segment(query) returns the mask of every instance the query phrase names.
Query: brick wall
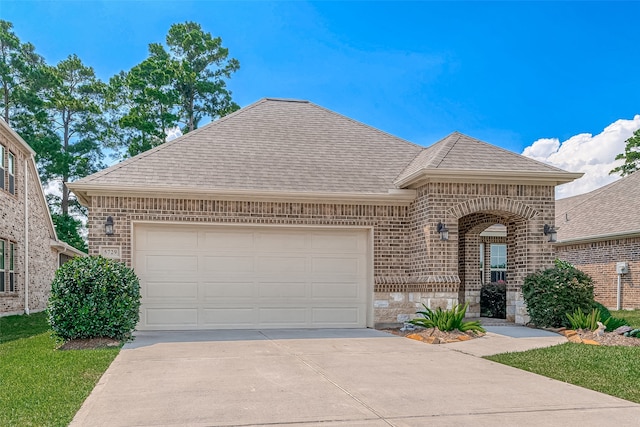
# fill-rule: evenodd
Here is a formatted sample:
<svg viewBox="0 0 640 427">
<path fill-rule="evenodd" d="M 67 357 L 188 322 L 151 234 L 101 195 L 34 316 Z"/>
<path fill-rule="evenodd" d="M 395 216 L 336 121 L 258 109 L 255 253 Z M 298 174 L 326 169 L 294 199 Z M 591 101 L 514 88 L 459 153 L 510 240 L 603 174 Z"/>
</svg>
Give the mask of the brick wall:
<svg viewBox="0 0 640 427">
<path fill-rule="evenodd" d="M 595 299 L 609 308 L 616 308 L 617 302 L 617 286 L 618 276 L 616 272 L 616 262 L 627 262 L 629 267 L 629 273 L 621 276 L 621 309 L 635 309 L 640 308 L 640 237 L 604 241 L 569 245 L 558 245 L 556 249 L 557 257 L 574 265 L 591 276 L 594 282 L 594 291 Z"/>
<path fill-rule="evenodd" d="M 15 273 L 15 292 L 0 293 L 0 315 L 19 314 L 24 313 L 25 269 L 25 210 L 24 195 L 25 188 L 24 163 L 28 161 L 29 245 L 29 304 L 31 312 L 45 309 L 50 290 L 51 281 L 57 267 L 57 254 L 50 246 L 50 239 L 54 237 L 49 225 L 48 208 L 41 196 L 40 184 L 36 174 L 35 166 L 22 147 L 4 128 L 0 128 L 0 143 L 15 155 L 15 195 L 0 189 L 0 239 L 15 243 L 14 269 Z M 6 266 L 8 271 L 8 247 L 7 249 Z"/>
</svg>

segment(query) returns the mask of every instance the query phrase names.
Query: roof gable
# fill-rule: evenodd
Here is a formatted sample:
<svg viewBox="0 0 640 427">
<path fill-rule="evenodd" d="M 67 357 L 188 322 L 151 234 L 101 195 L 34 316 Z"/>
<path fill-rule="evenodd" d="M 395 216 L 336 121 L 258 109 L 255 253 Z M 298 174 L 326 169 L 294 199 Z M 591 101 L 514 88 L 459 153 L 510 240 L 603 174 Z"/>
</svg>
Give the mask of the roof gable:
<svg viewBox="0 0 640 427">
<path fill-rule="evenodd" d="M 537 161 L 481 141 L 458 132 L 454 132 L 431 146 L 424 149 L 397 178 L 395 182 L 400 186 L 407 186 L 416 185 L 430 176 L 441 178 L 448 176 L 460 179 L 466 175 L 477 179 L 483 177 L 502 181 L 520 178 L 557 181 L 557 183 L 571 181 L 583 174 L 572 174 L 563 170 Z"/>
<path fill-rule="evenodd" d="M 600 240 L 607 237 L 634 234 L 640 234 L 640 199 L 636 196 L 640 188 L 640 173 L 634 173 L 588 193 L 559 200 L 556 203 L 556 214 L 555 225 L 558 230 L 558 242 L 582 240 Z"/>
</svg>

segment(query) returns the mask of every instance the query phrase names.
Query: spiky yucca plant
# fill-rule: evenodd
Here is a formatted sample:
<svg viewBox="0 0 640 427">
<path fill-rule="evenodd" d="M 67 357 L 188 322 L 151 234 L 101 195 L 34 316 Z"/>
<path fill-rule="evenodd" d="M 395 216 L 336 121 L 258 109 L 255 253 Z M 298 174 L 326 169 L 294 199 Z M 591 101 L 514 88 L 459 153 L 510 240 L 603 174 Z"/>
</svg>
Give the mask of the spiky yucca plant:
<svg viewBox="0 0 640 427">
<path fill-rule="evenodd" d="M 426 328 L 437 328 L 443 332 L 457 330 L 464 332 L 468 331 L 479 332 L 485 332 L 479 321 L 463 321 L 468 307 L 468 302 L 463 305 L 456 305 L 450 310 L 444 310 L 440 308 L 432 310 L 423 304 L 425 310 L 416 312 L 424 318 L 417 318 L 410 321 L 412 324 Z"/>
</svg>

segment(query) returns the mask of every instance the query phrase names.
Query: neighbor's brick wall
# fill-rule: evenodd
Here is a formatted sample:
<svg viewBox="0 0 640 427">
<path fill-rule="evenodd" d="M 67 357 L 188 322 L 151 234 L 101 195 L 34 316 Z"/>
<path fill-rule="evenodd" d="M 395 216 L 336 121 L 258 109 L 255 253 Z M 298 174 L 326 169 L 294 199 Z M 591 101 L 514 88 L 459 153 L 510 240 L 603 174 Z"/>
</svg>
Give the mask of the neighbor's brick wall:
<svg viewBox="0 0 640 427">
<path fill-rule="evenodd" d="M 616 263 L 626 261 L 629 267 L 629 273 L 622 276 L 621 307 L 625 309 L 640 309 L 640 237 L 634 238 L 617 239 L 598 242 L 557 246 L 556 249 L 557 257 L 574 265 L 591 276 L 594 282 L 594 295 L 596 300 L 609 308 L 615 308 L 617 303 L 617 282 Z"/>
<path fill-rule="evenodd" d="M 31 311 L 40 311 L 44 309 L 49 295 L 51 281 L 57 265 L 57 256 L 50 246 L 50 241 L 52 237 L 48 223 L 48 212 L 43 200 L 39 198 L 40 185 L 36 177 L 36 170 L 28 156 L 8 132 L 0 127 L 0 143 L 15 155 L 15 195 L 0 188 L 0 238 L 6 241 L 15 243 L 15 259 L 14 263 L 15 279 L 15 293 L 0 293 L 0 315 L 24 313 L 24 301 L 25 261 L 24 257 L 25 245 L 25 216 L 24 195 L 25 187 L 24 166 L 25 160 L 30 163 L 28 171 L 29 235 L 29 302 Z M 9 261 L 7 243 L 5 265 L 8 273 Z M 6 274 L 6 283 L 8 288 L 8 274 Z M 7 155 L 4 164 L 6 169 Z"/>
</svg>

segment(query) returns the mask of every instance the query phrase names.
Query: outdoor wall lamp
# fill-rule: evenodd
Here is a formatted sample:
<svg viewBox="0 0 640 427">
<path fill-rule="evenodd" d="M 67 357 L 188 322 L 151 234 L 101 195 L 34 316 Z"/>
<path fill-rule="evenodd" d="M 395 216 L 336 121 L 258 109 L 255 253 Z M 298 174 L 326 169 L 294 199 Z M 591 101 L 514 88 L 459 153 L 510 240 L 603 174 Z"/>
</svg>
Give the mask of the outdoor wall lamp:
<svg viewBox="0 0 640 427">
<path fill-rule="evenodd" d="M 113 235 L 114 233 L 114 222 L 112 216 L 108 216 L 105 223 L 105 234 L 108 235 Z"/>
<path fill-rule="evenodd" d="M 440 221 L 437 225 L 437 232 L 440 233 L 440 240 L 445 241 L 449 240 L 449 231 L 445 224 L 441 223 Z"/>
<path fill-rule="evenodd" d="M 543 229 L 544 235 L 548 235 L 549 237 L 548 243 L 549 242 L 556 242 L 557 240 L 557 232 L 554 226 L 551 226 L 547 224 L 545 224 Z"/>
</svg>

